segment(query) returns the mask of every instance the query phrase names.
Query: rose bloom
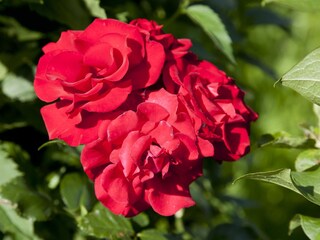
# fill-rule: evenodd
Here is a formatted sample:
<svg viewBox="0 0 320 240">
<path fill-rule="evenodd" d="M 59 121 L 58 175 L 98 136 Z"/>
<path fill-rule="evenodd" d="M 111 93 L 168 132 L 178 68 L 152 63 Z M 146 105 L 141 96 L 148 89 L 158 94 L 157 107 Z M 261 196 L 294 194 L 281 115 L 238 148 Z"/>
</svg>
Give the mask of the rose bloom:
<svg viewBox="0 0 320 240">
<path fill-rule="evenodd" d="M 117 115 L 116 111 L 127 99 L 128 95 L 133 91 L 145 88 L 157 82 L 161 72 L 165 58 L 165 54 L 162 44 L 147 38 L 140 32 L 138 27 L 111 19 L 96 19 L 83 31 L 64 31 L 56 43 L 50 43 L 43 48 L 44 54 L 40 59 L 37 68 L 34 84 L 35 92 L 40 99 L 50 104 L 43 107 L 41 111 L 50 139 L 58 138 L 63 140 L 72 146 L 89 143 L 97 139 L 97 134 L 102 121 L 114 119 Z"/>
<path fill-rule="evenodd" d="M 258 115 L 247 106 L 244 102 L 244 92 L 238 88 L 233 80 L 211 63 L 206 61 L 199 61 L 194 54 L 190 53 L 182 58 L 171 62 L 167 64 L 164 70 L 164 82 L 168 90 L 182 96 L 182 99 L 191 116 L 193 116 L 195 129 L 198 129 L 197 134 L 198 138 L 210 141 L 214 149 L 214 153 L 212 157 L 219 162 L 224 161 L 233 161 L 238 159 L 248 153 L 250 149 L 250 140 L 249 136 L 250 122 L 256 120 Z"/>
<path fill-rule="evenodd" d="M 166 216 L 176 213 L 179 209 L 191 206 L 195 204 L 190 195 L 189 190 L 189 184 L 202 174 L 202 162 L 196 142 L 197 140 L 191 119 L 188 114 L 181 109 L 177 96 L 169 93 L 163 89 L 147 94 L 147 99 L 139 105 L 136 112 L 128 110 L 105 126 L 101 140 L 85 145 L 81 158 L 81 162 L 86 173 L 94 181 L 95 193 L 99 201 L 114 213 L 123 215 L 128 217 L 133 216 L 150 207 L 159 214 Z"/>
</svg>

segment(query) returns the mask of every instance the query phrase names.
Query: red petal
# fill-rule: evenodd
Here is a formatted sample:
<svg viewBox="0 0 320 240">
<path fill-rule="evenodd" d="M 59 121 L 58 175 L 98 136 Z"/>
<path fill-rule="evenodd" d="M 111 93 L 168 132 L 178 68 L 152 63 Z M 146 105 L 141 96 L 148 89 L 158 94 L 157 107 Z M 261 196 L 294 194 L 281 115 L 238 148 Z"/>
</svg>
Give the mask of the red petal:
<svg viewBox="0 0 320 240">
<path fill-rule="evenodd" d="M 95 193 L 98 200 L 111 211 L 115 214 L 122 214 L 126 211 L 127 203 L 123 202 L 117 202 L 109 196 L 108 192 L 106 190 L 103 186 L 103 179 L 102 175 L 99 175 L 96 179 L 94 183 Z"/>
<path fill-rule="evenodd" d="M 40 58 L 37 68 L 35 76 L 34 84 L 34 88 L 37 95 L 41 100 L 47 102 L 51 102 L 59 98 L 60 97 L 67 96 L 71 96 L 71 94 L 65 91 L 61 84 L 62 83 L 58 80 L 48 80 L 46 76 L 47 67 L 53 56 L 54 55 L 48 54 L 46 54 Z"/>
<path fill-rule="evenodd" d="M 110 68 L 115 62 L 115 60 L 113 54 L 113 48 L 107 43 L 99 43 L 101 44 L 96 44 L 89 48 L 83 58 L 84 64 L 100 68 Z"/>
<path fill-rule="evenodd" d="M 177 119 L 174 123 L 173 126 L 177 131 L 182 133 L 190 137 L 192 139 L 196 139 L 195 130 L 193 126 L 190 118 L 186 113 L 182 112 L 177 115 Z"/>
<path fill-rule="evenodd" d="M 238 155 L 239 157 L 245 155 L 249 150 L 250 145 L 250 141 L 248 129 L 248 124 L 244 123 L 238 123 L 233 124 L 227 124 L 225 130 L 227 145 L 232 153 Z"/>
<path fill-rule="evenodd" d="M 121 104 L 125 102 L 132 89 L 131 83 L 128 81 L 124 81 L 126 82 L 121 82 L 114 85 L 105 90 L 107 92 L 105 92 L 100 95 L 94 96 L 98 99 L 93 99 L 82 106 L 82 108 L 90 112 L 109 112 L 114 110 L 120 106 Z"/>
<path fill-rule="evenodd" d="M 128 53 L 129 57 L 129 62 L 133 65 L 139 64 L 144 57 L 145 56 L 144 41 L 140 32 L 138 28 L 132 25 L 130 25 L 114 19 L 95 19 L 83 32 L 79 37 L 87 41 L 97 42 L 101 40 L 101 38 L 104 43 L 106 41 L 102 39 L 107 35 L 117 33 L 122 34 L 127 40 L 127 46 L 131 49 L 132 53 Z M 111 46 L 117 43 L 117 39 L 108 41 Z"/>
<path fill-rule="evenodd" d="M 143 136 L 138 139 L 131 146 L 131 150 L 130 154 L 132 161 L 133 159 L 132 165 L 137 166 L 142 165 L 145 160 L 146 155 L 145 155 L 149 149 L 152 141 L 151 137 L 147 135 L 148 136 Z"/>
<path fill-rule="evenodd" d="M 98 138 L 98 130 L 101 123 L 103 121 L 109 117 L 108 115 L 98 114 L 89 113 L 85 112 L 80 115 L 80 112 L 74 116 L 67 113 L 70 106 L 67 101 L 62 101 L 57 103 L 56 103 L 45 106 L 41 109 L 41 113 L 45 123 L 50 139 L 58 138 L 63 140 L 71 146 L 75 146 L 92 142 Z"/>
<path fill-rule="evenodd" d="M 138 122 L 138 119 L 136 113 L 132 111 L 126 111 L 118 117 L 112 121 L 111 122 L 108 127 L 107 132 L 107 137 L 109 142 L 118 141 L 116 140 L 121 139 L 128 135 L 129 132 L 134 130 L 137 126 Z"/>
<path fill-rule="evenodd" d="M 143 194 L 138 192 L 133 193 L 131 190 L 130 194 L 130 197 L 128 202 L 122 202 L 118 201 L 118 197 L 116 196 L 115 198 L 110 197 L 108 190 L 109 188 L 104 181 L 102 176 L 100 175 L 95 181 L 94 185 L 97 198 L 102 204 L 108 208 L 115 214 L 119 214 L 123 215 L 127 217 L 131 217 L 136 215 L 142 211 L 147 210 L 145 209 L 149 208 L 149 204 L 146 203 L 143 198 Z M 124 190 L 116 186 L 115 187 L 115 194 L 117 195 L 117 191 L 120 192 Z M 135 190 L 139 188 L 133 182 L 133 189 Z"/>
<path fill-rule="evenodd" d="M 183 208 L 189 207 L 194 205 L 196 203 L 192 199 L 188 187 L 185 188 L 178 185 L 174 178 L 167 178 L 166 180 L 162 180 L 158 178 L 154 178 L 152 182 L 152 189 L 149 190 L 147 195 L 147 199 L 146 199 L 154 210 L 156 212 L 164 216 L 169 216 L 175 214 L 179 210 Z"/>
<path fill-rule="evenodd" d="M 211 142 L 210 144 L 210 141 L 203 139 L 199 137 L 198 138 L 198 145 L 202 156 L 205 157 L 212 157 L 214 154 L 214 148 L 212 144 Z"/>
<path fill-rule="evenodd" d="M 169 112 L 161 106 L 157 104 L 146 102 L 139 104 L 137 108 L 137 113 L 140 118 L 143 118 L 150 121 L 157 122 L 158 122 L 165 119 L 169 116 Z"/>
<path fill-rule="evenodd" d="M 129 205 L 129 198 L 130 184 L 123 174 L 121 165 L 117 164 L 111 164 L 104 169 L 101 175 L 102 177 L 102 184 L 104 188 L 110 197 L 115 200 L 120 204 L 125 204 L 125 206 Z"/>
<path fill-rule="evenodd" d="M 128 176 L 134 172 L 140 162 L 139 161 L 141 157 L 141 156 L 151 142 L 151 138 L 148 136 L 142 136 L 141 138 L 141 134 L 137 131 L 134 131 L 129 133 L 127 137 L 124 140 L 121 148 L 119 153 L 119 157 L 123 166 L 125 176 Z"/>
<path fill-rule="evenodd" d="M 133 84 L 133 89 L 138 89 L 145 88 L 152 85 L 156 83 L 162 71 L 163 66 L 165 59 L 165 54 L 162 45 L 156 42 L 152 41 L 146 44 L 146 58 L 142 62 L 129 72 L 126 76 L 127 79 L 131 79 Z"/>
<path fill-rule="evenodd" d="M 159 105 L 166 109 L 169 114 L 170 112 L 170 119 L 175 120 L 176 118 L 176 114 L 178 107 L 178 100 L 176 95 L 175 94 L 171 94 L 164 89 L 162 87 L 160 90 L 156 91 L 150 93 L 146 101 L 147 102 L 154 103 Z M 171 124 L 171 121 L 167 121 L 170 122 Z"/>
<path fill-rule="evenodd" d="M 47 53 L 51 51 L 61 50 L 76 51 L 77 51 L 77 49 L 75 45 L 75 41 L 81 32 L 82 31 L 72 31 L 68 30 L 70 31 L 62 32 L 60 37 L 58 41 L 55 43 L 50 43 L 43 47 L 44 54 L 45 53 Z"/>
<path fill-rule="evenodd" d="M 83 167 L 84 170 L 90 179 L 93 180 L 100 174 L 102 170 L 101 168 L 106 166 L 106 165 L 110 163 L 110 161 L 109 156 L 112 150 L 111 145 L 104 141 L 105 142 L 93 143 L 89 144 L 85 145 L 85 146 L 81 154 L 81 163 Z"/>
<path fill-rule="evenodd" d="M 168 141 L 173 139 L 174 135 L 172 126 L 168 124 L 168 123 L 164 121 L 160 121 L 160 122 L 156 128 L 151 132 L 148 134 L 154 138 L 159 145 L 161 145 Z"/>
<path fill-rule="evenodd" d="M 180 156 L 183 160 L 183 158 L 191 160 L 195 160 L 198 159 L 199 155 L 198 149 L 196 145 L 196 141 L 187 136 L 182 133 L 179 133 L 175 134 L 176 139 L 177 138 L 182 142 L 185 147 L 186 148 L 180 149 Z"/>
<path fill-rule="evenodd" d="M 69 51 L 65 51 L 53 57 L 52 58 L 50 62 L 48 63 L 46 75 L 48 79 L 52 81 L 57 79 L 68 82 L 75 82 L 80 80 L 85 77 L 85 75 L 89 72 L 89 68 L 84 65 L 83 64 L 83 57 L 80 53 L 76 52 Z"/>
</svg>

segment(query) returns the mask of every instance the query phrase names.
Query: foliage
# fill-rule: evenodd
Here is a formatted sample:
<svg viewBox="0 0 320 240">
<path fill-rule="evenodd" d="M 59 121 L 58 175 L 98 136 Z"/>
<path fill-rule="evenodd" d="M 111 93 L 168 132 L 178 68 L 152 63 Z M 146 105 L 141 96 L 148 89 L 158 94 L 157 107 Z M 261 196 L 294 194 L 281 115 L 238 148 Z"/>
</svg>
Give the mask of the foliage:
<svg viewBox="0 0 320 240">
<path fill-rule="evenodd" d="M 278 0 L 205 0 L 201 1 L 141 0 L 74 0 L 70 1 L 54 0 L 1 0 L 0 5 L 0 189 L 0 239 L 148 239 L 319 239 L 319 208 L 320 200 L 319 171 L 320 141 L 319 108 L 307 100 L 319 104 L 319 48 L 319 3 L 311 0 L 298 1 Z M 203 58 L 211 61 L 232 76 L 247 93 L 247 101 L 261 116 L 252 129 L 252 140 L 254 144 L 250 155 L 236 162 L 219 164 L 207 158 L 204 164 L 204 176 L 191 186 L 192 195 L 196 202 L 196 206 L 182 211 L 171 217 L 161 217 L 150 210 L 135 217 L 128 219 L 112 214 L 98 203 L 93 194 L 92 184 L 84 174 L 79 161 L 80 148 L 71 148 L 58 141 L 47 142 L 47 136 L 39 111 L 42 105 L 35 97 L 33 90 L 33 76 L 42 48 L 46 43 L 57 40 L 61 32 L 70 29 L 83 29 L 96 17 L 107 17 L 126 21 L 141 17 L 155 20 L 164 26 L 164 30 L 182 38 L 191 38 L 193 42 L 193 51 Z M 293 191 L 289 191 L 270 184 L 266 185 L 244 179 L 260 180 L 282 186 Z M 236 177 L 243 180 L 231 184 Z M 274 82 L 278 79 L 286 88 Z"/>
<path fill-rule="evenodd" d="M 289 169 L 284 169 L 271 172 L 254 173 L 246 174 L 238 179 L 250 179 L 268 182 L 287 188 L 303 196 L 308 200 L 316 205 L 320 206 L 320 186 L 318 180 L 320 176 L 319 145 L 319 127 L 314 127 L 307 130 L 308 135 L 301 142 L 301 139 L 279 136 L 275 138 L 268 135 L 268 137 L 264 136 L 264 138 L 271 138 L 271 144 L 277 147 L 301 148 L 308 148 L 299 154 L 295 163 L 296 171 L 292 171 Z M 317 82 L 317 79 L 319 71 L 319 67 L 317 65 L 320 61 L 320 56 L 318 53 L 320 49 L 316 49 L 295 66 L 281 78 L 281 81 L 284 86 L 290 87 L 315 104 L 319 104 L 318 96 L 319 97 Z M 320 219 L 300 215 L 296 215 L 291 221 L 290 226 L 290 231 L 301 225 L 303 230 L 310 239 L 319 239 L 319 235 Z M 318 105 L 314 105 L 314 111 L 318 118 L 318 123 L 320 122 L 319 107 Z M 314 143 L 310 145 L 306 144 L 310 139 Z M 313 147 L 317 147 L 317 149 L 310 149 Z"/>
</svg>

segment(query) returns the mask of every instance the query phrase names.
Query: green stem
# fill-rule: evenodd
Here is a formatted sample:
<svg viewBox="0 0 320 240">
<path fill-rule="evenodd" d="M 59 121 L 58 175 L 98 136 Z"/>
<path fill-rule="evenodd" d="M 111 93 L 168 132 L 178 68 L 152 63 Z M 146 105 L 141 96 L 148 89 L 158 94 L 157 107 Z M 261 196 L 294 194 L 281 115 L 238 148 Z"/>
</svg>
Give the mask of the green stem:
<svg viewBox="0 0 320 240">
<path fill-rule="evenodd" d="M 184 223 L 183 221 L 184 209 L 182 209 L 178 211 L 175 215 L 175 228 L 177 233 L 184 233 L 185 231 Z"/>
</svg>

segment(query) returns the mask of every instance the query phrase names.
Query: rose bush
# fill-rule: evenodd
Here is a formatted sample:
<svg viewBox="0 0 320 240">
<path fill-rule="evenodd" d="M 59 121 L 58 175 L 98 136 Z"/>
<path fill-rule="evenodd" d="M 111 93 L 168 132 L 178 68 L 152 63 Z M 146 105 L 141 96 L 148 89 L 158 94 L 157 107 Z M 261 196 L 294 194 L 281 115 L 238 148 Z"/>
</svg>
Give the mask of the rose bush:
<svg viewBox="0 0 320 240">
<path fill-rule="evenodd" d="M 144 37 L 137 27 L 111 19 L 102 20 L 98 18 L 83 31 L 67 31 L 62 33 L 60 39 L 55 43 L 50 43 L 43 48 L 44 54 L 39 60 L 34 83 L 36 93 L 40 99 L 48 103 L 55 102 L 42 108 L 41 111 L 50 139 L 58 138 L 62 139 L 72 146 L 88 143 L 96 139 L 99 126 L 102 120 L 115 118 L 113 111 L 126 101 L 127 97 L 132 91 L 150 86 L 156 82 L 160 76 L 165 57 L 164 51 L 161 44 Z"/>
<path fill-rule="evenodd" d="M 237 160 L 248 152 L 250 145 L 249 132 L 250 122 L 256 120 L 257 116 L 244 102 L 244 92 L 238 88 L 233 80 L 211 63 L 198 59 L 196 55 L 190 51 L 192 44 L 189 39 L 177 39 L 171 34 L 165 33 L 156 22 L 143 19 L 136 19 L 127 24 L 111 19 L 105 20 L 97 19 L 83 31 L 64 31 L 57 43 L 50 43 L 43 48 L 44 54 L 39 61 L 34 83 L 35 91 L 40 99 L 51 104 L 43 107 L 41 111 L 50 139 L 60 138 L 72 146 L 85 144 L 81 157 L 81 162 L 86 173 L 94 183 L 96 197 L 111 211 L 128 217 L 133 216 L 151 207 L 158 213 L 166 216 L 174 214 L 180 209 L 194 205 L 189 190 L 189 185 L 202 174 L 202 162 L 205 157 L 212 157 L 218 162 Z"/>
<path fill-rule="evenodd" d="M 160 89 L 149 94 L 144 102 L 138 105 L 137 112 L 127 111 L 112 121 L 104 131 L 104 141 L 99 141 L 86 145 L 83 151 L 81 162 L 87 175 L 94 181 L 96 195 L 99 200 L 114 213 L 126 216 L 133 216 L 151 206 L 157 213 L 167 216 L 176 213 L 179 209 L 192 206 L 194 202 L 189 194 L 189 184 L 202 174 L 202 161 L 196 143 L 196 137 L 191 119 L 180 105 L 177 96 Z"/>
</svg>

